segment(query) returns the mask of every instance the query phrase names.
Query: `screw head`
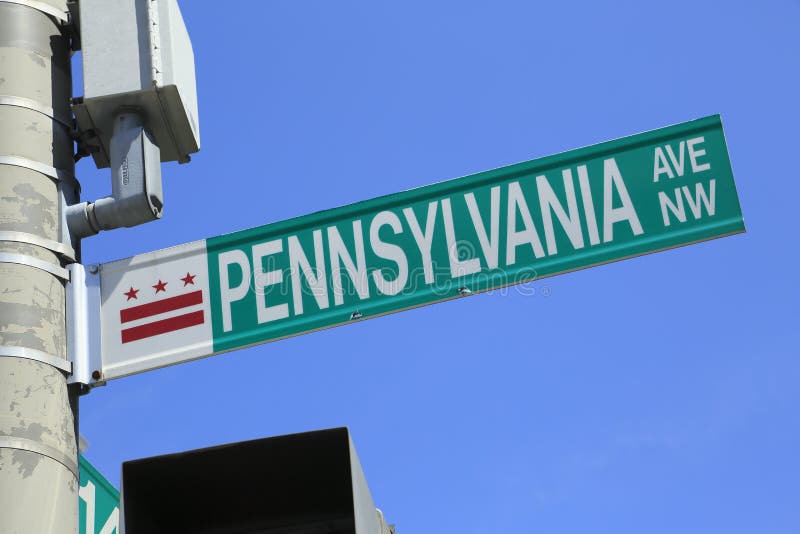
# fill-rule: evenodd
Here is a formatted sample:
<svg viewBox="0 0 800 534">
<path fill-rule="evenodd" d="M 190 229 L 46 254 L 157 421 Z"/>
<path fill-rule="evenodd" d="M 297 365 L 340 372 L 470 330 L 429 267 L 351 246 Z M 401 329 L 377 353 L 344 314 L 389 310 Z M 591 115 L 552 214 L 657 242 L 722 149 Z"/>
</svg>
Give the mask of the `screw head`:
<svg viewBox="0 0 800 534">
<path fill-rule="evenodd" d="M 363 317 L 363 315 L 361 312 L 357 311 L 356 311 L 351 314 L 350 319 L 353 320 L 359 319 Z"/>
<path fill-rule="evenodd" d="M 102 376 L 102 375 L 101 371 L 97 370 L 94 370 L 91 375 L 94 380 L 99 380 Z"/>
</svg>

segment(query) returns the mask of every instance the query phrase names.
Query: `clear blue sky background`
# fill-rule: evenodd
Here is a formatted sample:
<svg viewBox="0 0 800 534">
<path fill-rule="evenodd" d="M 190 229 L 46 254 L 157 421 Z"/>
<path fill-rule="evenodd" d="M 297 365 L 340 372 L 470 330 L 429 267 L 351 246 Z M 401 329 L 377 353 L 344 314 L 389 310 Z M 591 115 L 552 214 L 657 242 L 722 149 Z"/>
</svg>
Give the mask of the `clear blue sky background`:
<svg viewBox="0 0 800 534">
<path fill-rule="evenodd" d="M 159 222 L 85 240 L 83 263 L 102 262 L 280 220 L 717 113 L 722 116 L 748 233 L 536 282 L 534 294 L 481 295 L 223 355 L 112 382 L 82 399 L 81 429 L 91 445 L 85 456 L 116 484 L 124 460 L 235 441 L 344 425 L 350 427 L 376 503 L 403 533 L 774 533 L 800 533 L 800 369 L 797 253 L 799 78 L 799 1 L 548 2 L 510 1 L 273 1 L 181 2 L 196 56 L 203 150 L 189 164 L 164 166 L 165 218 Z M 108 194 L 108 176 L 85 159 L 78 167 L 86 198 Z"/>
</svg>

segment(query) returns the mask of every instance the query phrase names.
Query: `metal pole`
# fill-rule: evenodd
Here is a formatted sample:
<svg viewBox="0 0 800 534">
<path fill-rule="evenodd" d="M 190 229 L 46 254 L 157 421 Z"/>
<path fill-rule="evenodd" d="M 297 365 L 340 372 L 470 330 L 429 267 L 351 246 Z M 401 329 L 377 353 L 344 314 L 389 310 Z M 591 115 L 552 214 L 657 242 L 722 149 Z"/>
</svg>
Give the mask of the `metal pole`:
<svg viewBox="0 0 800 534">
<path fill-rule="evenodd" d="M 69 109 L 71 88 L 69 40 L 59 18 L 66 18 L 65 0 L 0 0 L 0 532 L 11 534 L 77 533 L 78 523 L 78 490 L 76 433 L 77 399 L 66 383 L 65 273 L 61 265 L 74 259 L 64 221 L 65 194 L 72 200 L 76 193 Z"/>
</svg>

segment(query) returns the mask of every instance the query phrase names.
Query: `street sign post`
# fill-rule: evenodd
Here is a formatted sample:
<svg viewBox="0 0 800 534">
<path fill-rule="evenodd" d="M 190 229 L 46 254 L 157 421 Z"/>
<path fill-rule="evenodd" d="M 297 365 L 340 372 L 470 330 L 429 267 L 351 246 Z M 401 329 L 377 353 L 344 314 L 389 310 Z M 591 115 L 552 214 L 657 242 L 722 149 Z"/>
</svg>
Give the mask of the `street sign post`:
<svg viewBox="0 0 800 534">
<path fill-rule="evenodd" d="M 604 143 L 268 225 L 99 265 L 102 369 L 94 378 L 102 381 L 202 357 L 442 301 L 745 231 L 719 115 L 713 116 Z"/>
<path fill-rule="evenodd" d="M 79 534 L 118 534 L 119 528 L 119 510 L 120 492 L 81 455 L 79 455 L 80 486 L 78 491 L 79 499 Z"/>
</svg>

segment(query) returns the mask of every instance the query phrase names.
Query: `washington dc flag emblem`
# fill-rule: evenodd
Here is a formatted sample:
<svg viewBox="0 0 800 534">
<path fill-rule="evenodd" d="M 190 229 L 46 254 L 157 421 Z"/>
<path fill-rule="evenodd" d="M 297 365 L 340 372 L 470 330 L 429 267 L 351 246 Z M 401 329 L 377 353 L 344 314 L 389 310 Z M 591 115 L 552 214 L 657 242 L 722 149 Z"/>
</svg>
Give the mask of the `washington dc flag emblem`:
<svg viewBox="0 0 800 534">
<path fill-rule="evenodd" d="M 176 283 L 179 294 L 167 297 L 168 287 L 174 281 L 164 281 L 160 279 L 151 286 L 155 291 L 156 300 L 147 303 L 137 304 L 120 310 L 120 320 L 123 325 L 139 324 L 135 326 L 129 326 L 121 331 L 121 343 L 128 343 L 203 324 L 205 320 L 204 311 L 197 307 L 203 303 L 203 295 L 201 290 L 195 290 L 188 292 L 181 292 L 180 285 Z M 128 300 L 138 300 L 140 291 L 150 292 L 148 288 L 137 289 L 132 286 L 124 294 Z M 198 276 L 187 271 L 186 275 L 178 281 L 183 283 L 183 291 L 188 286 L 195 286 L 194 279 Z M 166 293 L 163 298 L 157 299 L 160 292 Z"/>
<path fill-rule="evenodd" d="M 209 296 L 208 271 L 204 240 L 169 249 L 104 264 L 101 271 L 102 327 L 102 348 L 105 372 L 120 376 L 137 372 L 139 368 L 169 365 L 177 354 L 184 360 L 208 355 L 213 342 Z"/>
</svg>

